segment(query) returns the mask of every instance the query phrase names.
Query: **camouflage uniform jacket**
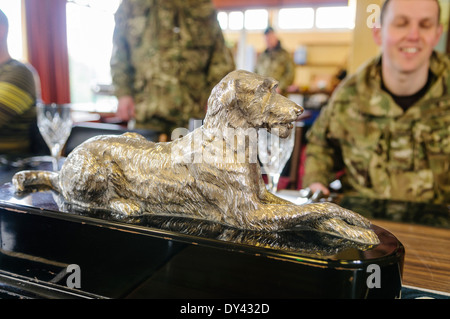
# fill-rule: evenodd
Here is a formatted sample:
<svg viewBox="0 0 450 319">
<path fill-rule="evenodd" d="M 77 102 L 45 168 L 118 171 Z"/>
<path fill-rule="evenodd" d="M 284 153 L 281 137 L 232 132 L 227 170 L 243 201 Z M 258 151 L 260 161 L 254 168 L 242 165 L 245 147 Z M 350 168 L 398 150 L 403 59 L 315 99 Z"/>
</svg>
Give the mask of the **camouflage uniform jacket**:
<svg viewBox="0 0 450 319">
<path fill-rule="evenodd" d="M 343 183 L 351 191 L 355 191 L 365 197 L 425 202 L 450 203 L 450 58 L 435 52 L 432 56 L 430 70 L 435 75 L 434 79 L 425 95 L 405 112 L 395 103 L 390 95 L 381 89 L 381 58 L 379 57 L 369 63 L 361 70 L 343 82 L 333 95 L 308 133 L 308 141 L 304 185 L 309 185 L 313 182 L 320 182 L 327 186 L 334 178 L 336 170 L 345 168 Z"/>
<path fill-rule="evenodd" d="M 285 93 L 288 87 L 293 83 L 295 76 L 295 65 L 292 56 L 283 48 L 281 46 L 280 41 L 274 49 L 270 50 L 267 49 L 259 55 L 255 67 L 255 73 L 265 76 L 269 76 L 279 81 L 279 87 L 282 93 Z"/>
<path fill-rule="evenodd" d="M 203 118 L 211 89 L 227 74 L 236 68 L 230 50 L 226 47 L 222 32 L 218 23 L 215 10 L 210 0 L 124 0 L 115 14 L 116 27 L 113 38 L 113 51 L 111 61 L 112 76 L 117 96 L 131 95 L 135 99 L 137 123 L 145 123 L 153 118 L 169 123 L 171 127 L 187 127 L 189 118 Z"/>
</svg>

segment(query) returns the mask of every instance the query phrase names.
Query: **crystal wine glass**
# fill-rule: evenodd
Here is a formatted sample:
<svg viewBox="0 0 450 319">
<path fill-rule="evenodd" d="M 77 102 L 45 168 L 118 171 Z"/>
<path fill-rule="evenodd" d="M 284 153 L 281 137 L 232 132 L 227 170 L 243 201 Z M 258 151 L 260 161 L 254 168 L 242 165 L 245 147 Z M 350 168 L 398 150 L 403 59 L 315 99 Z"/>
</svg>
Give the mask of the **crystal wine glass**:
<svg viewBox="0 0 450 319">
<path fill-rule="evenodd" d="M 293 151 L 295 140 L 295 129 L 291 130 L 290 135 L 286 138 L 282 138 L 278 136 L 278 129 L 273 129 L 271 133 L 268 132 L 264 129 L 260 129 L 258 133 L 258 153 L 259 159 L 262 165 L 262 173 L 267 174 L 268 180 L 268 190 L 273 193 L 277 193 L 279 179 L 282 172 Z"/>
<path fill-rule="evenodd" d="M 58 170 L 58 163 L 64 146 L 71 132 L 72 128 L 71 108 L 69 104 L 57 104 L 54 103 L 50 104 L 37 104 L 37 121 L 39 130 L 51 152 L 54 172 Z"/>
</svg>

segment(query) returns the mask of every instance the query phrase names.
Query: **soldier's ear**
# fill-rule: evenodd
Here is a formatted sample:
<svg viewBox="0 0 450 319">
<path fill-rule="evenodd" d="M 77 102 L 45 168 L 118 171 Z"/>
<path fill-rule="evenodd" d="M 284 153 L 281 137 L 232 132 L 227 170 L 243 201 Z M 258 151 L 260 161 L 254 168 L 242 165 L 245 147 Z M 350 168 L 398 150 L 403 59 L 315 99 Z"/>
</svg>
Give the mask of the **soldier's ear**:
<svg viewBox="0 0 450 319">
<path fill-rule="evenodd" d="M 382 44 L 381 28 L 379 27 L 374 26 L 372 29 L 372 36 L 377 46 L 381 46 Z"/>
</svg>

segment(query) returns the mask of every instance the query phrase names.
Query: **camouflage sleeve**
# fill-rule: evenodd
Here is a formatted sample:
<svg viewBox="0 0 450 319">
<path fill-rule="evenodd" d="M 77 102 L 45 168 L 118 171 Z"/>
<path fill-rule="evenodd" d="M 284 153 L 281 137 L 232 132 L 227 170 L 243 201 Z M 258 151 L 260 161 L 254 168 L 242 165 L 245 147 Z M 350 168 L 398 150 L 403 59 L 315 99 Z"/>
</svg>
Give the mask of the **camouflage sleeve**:
<svg viewBox="0 0 450 319">
<path fill-rule="evenodd" d="M 285 51 L 285 71 L 283 76 L 280 80 L 279 82 L 279 86 L 282 91 L 286 91 L 289 86 L 294 82 L 295 74 L 295 64 L 293 60 L 293 58 L 289 52 Z"/>
<path fill-rule="evenodd" d="M 306 153 L 305 174 L 303 178 L 303 186 L 306 187 L 315 182 L 319 182 L 326 186 L 335 179 L 335 160 L 339 155 L 340 153 L 336 146 L 332 145 L 331 141 L 326 137 L 329 130 L 329 125 L 333 115 L 333 102 L 324 107 L 312 127 L 307 134 L 308 143 L 306 149 Z"/>
<path fill-rule="evenodd" d="M 256 61 L 253 72 L 257 74 L 262 74 L 262 69 L 261 65 L 262 65 L 261 61 L 262 59 L 262 55 L 265 53 L 260 53 L 262 54 L 258 55 Z"/>
<path fill-rule="evenodd" d="M 118 97 L 128 95 L 133 95 L 134 69 L 131 64 L 130 59 L 130 52 L 127 37 L 127 19 L 129 18 L 129 14 L 131 10 L 127 1 L 123 1 L 116 12 L 115 17 L 115 27 L 113 35 L 113 49 L 110 63 L 112 80 L 115 90 L 115 95 Z"/>
</svg>

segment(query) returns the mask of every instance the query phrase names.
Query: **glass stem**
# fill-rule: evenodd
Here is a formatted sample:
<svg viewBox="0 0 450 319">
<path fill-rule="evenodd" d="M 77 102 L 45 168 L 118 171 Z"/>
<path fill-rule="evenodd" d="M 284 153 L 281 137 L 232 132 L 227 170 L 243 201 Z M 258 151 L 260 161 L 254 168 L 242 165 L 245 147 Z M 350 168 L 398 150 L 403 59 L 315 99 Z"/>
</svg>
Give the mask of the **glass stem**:
<svg viewBox="0 0 450 319">
<path fill-rule="evenodd" d="M 59 169 L 59 165 L 58 165 L 60 157 L 61 157 L 61 147 L 58 143 L 51 148 L 52 163 L 53 165 L 53 171 L 58 171 Z"/>
<path fill-rule="evenodd" d="M 275 193 L 277 192 L 280 175 L 281 174 L 269 174 L 267 175 L 268 179 L 268 189 L 271 193 Z"/>
<path fill-rule="evenodd" d="M 59 170 L 58 163 L 58 158 L 56 157 L 52 157 L 52 163 L 53 171 L 56 172 Z"/>
</svg>

